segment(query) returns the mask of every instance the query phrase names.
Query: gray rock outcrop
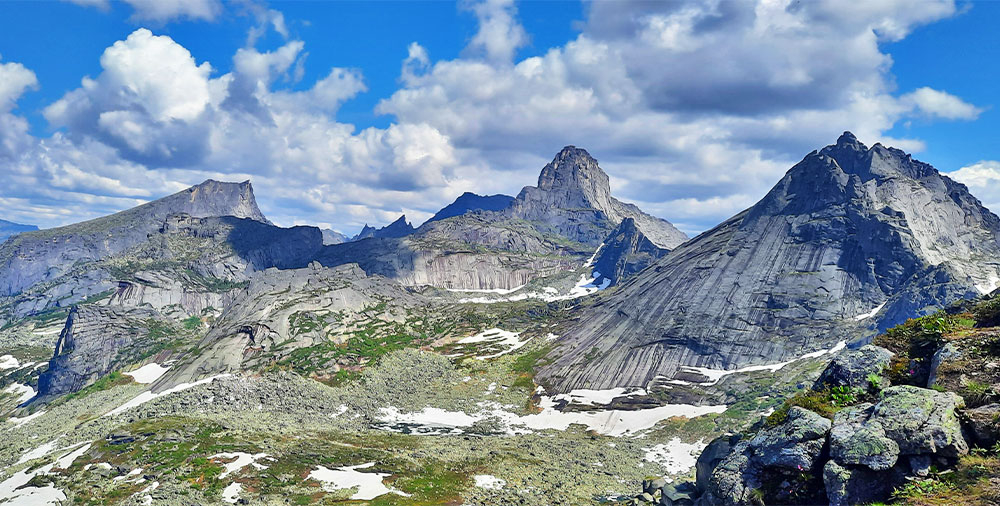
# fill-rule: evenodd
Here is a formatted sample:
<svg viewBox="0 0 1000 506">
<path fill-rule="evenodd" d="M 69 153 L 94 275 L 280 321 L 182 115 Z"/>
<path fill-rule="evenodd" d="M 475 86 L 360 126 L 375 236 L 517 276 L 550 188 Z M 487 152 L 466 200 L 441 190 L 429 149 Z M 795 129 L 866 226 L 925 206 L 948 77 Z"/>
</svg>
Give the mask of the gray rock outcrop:
<svg viewBox="0 0 1000 506">
<path fill-rule="evenodd" d="M 128 308 L 117 306 L 81 306 L 72 309 L 60 336 L 48 368 L 39 378 L 38 398 L 47 398 L 80 390 L 105 375 L 161 348 L 173 338 L 172 332 L 164 331 L 172 325 L 156 311 L 146 308 Z"/>
<path fill-rule="evenodd" d="M 867 345 L 855 350 L 847 350 L 834 357 L 816 381 L 814 388 L 820 389 L 826 387 L 838 387 L 842 386 L 865 389 L 869 388 L 869 377 L 873 375 L 879 378 L 883 378 L 884 370 L 891 360 L 894 354 L 887 349 L 872 345 Z"/>
<path fill-rule="evenodd" d="M 58 278 L 82 263 L 97 261 L 123 252 L 145 241 L 149 234 L 156 232 L 168 216 L 181 213 L 196 217 L 231 216 L 268 223 L 256 204 L 250 182 L 228 183 L 209 180 L 203 183 L 177 193 L 119 213 L 67 226 L 31 232 L 24 232 L 0 244 L 0 296 L 14 295 L 37 283 Z"/>
<path fill-rule="evenodd" d="M 657 259 L 667 254 L 669 250 L 657 246 L 644 235 L 635 224 L 635 220 L 630 217 L 622 220 L 619 225 L 604 241 L 594 263 L 594 271 L 601 275 L 594 281 L 599 284 L 606 280 L 610 280 L 611 285 L 615 285 L 637 273 L 651 264 Z"/>
<path fill-rule="evenodd" d="M 847 132 L 836 143 L 805 156 L 758 204 L 678 247 L 585 312 L 564 335 L 539 376 L 547 388 L 562 391 L 583 388 L 643 387 L 658 376 L 672 378 L 682 365 L 724 369 L 779 362 L 831 347 L 841 340 L 859 339 L 951 302 L 951 298 L 974 294 L 1000 279 L 1000 218 L 986 209 L 962 186 L 899 150 L 877 144 L 869 149 Z"/>
<path fill-rule="evenodd" d="M 452 203 L 446 206 L 433 215 L 426 223 L 437 221 L 478 211 L 501 211 L 509 207 L 515 197 L 500 194 L 492 195 L 479 195 L 469 192 L 465 192 Z"/>
</svg>

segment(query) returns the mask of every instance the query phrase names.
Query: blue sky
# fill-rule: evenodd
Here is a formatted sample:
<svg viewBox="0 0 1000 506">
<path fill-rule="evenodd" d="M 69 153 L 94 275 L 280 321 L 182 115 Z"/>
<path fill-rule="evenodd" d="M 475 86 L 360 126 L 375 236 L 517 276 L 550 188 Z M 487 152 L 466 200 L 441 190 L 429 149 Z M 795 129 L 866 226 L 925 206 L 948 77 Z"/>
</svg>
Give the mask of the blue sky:
<svg viewBox="0 0 1000 506">
<path fill-rule="evenodd" d="M 75 2 L 5 2 L 0 10 L 0 171 L 13 183 L 0 190 L 4 218 L 49 227 L 109 213 L 208 179 L 253 180 L 261 208 L 279 224 L 309 223 L 354 233 L 365 223 L 386 224 L 402 213 L 418 223 L 465 191 L 514 193 L 534 181 L 540 168 L 566 143 L 588 148 L 611 176 L 615 193 L 695 234 L 752 204 L 796 161 L 849 128 L 865 142 L 896 145 L 964 181 L 987 205 L 1000 205 L 1000 158 L 993 135 L 1000 119 L 995 88 L 1000 68 L 995 52 L 1000 4 L 928 0 L 916 3 L 872 2 L 848 11 L 833 2 L 615 2 L 611 3 L 478 1 L 448 2 L 219 2 L 215 0 L 164 0 L 156 3 L 79 0 Z"/>
</svg>

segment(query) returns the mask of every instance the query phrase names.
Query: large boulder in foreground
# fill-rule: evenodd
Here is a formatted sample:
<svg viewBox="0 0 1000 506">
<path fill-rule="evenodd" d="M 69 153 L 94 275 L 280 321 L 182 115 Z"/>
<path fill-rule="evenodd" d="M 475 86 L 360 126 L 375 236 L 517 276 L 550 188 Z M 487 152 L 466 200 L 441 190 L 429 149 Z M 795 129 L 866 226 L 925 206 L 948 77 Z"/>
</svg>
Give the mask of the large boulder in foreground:
<svg viewBox="0 0 1000 506">
<path fill-rule="evenodd" d="M 968 453 L 968 446 L 961 433 L 961 426 L 955 410 L 964 407 L 964 399 L 952 392 L 939 392 L 912 386 L 895 386 L 884 390 L 882 400 L 874 406 L 871 419 L 880 423 L 887 437 L 895 441 L 899 445 L 900 455 L 929 455 L 950 458 L 955 458 Z"/>
</svg>

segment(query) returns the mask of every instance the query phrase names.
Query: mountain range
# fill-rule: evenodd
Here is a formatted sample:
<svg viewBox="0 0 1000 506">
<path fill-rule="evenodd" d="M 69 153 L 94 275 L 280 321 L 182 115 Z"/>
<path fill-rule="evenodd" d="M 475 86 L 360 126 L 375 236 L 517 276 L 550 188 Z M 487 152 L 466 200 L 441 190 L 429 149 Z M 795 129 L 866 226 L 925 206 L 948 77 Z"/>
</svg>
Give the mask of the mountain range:
<svg viewBox="0 0 1000 506">
<path fill-rule="evenodd" d="M 346 500 L 354 488 L 323 482 L 324 474 L 378 476 L 379 493 L 409 504 L 585 504 L 652 474 L 688 473 L 692 454 L 721 432 L 742 430 L 815 379 L 831 356 L 841 357 L 913 317 L 932 314 L 956 301 L 992 292 L 1000 286 L 1000 220 L 960 184 L 896 148 L 864 144 L 847 131 L 835 143 L 805 155 L 759 202 L 692 239 L 666 221 L 612 196 L 609 177 L 587 150 L 568 145 L 541 169 L 537 182 L 513 196 L 464 194 L 416 228 L 403 216 L 383 227 L 368 226 L 351 238 L 327 228 L 275 226 L 259 211 L 251 183 L 206 182 L 117 214 L 52 229 L 21 231 L 0 244 L 0 415 L 7 416 L 9 442 L 0 446 L 0 463 L 24 479 L 20 489 L 0 482 L 0 499 L 55 483 L 74 498 L 118 504 L 120 497 L 102 480 L 126 484 L 132 502 L 232 503 L 230 493 L 256 500 Z M 76 447 L 88 464 L 62 463 Z M 893 367 L 923 371 L 927 364 L 903 361 Z M 260 460 L 224 475 L 230 463 Z"/>
</svg>

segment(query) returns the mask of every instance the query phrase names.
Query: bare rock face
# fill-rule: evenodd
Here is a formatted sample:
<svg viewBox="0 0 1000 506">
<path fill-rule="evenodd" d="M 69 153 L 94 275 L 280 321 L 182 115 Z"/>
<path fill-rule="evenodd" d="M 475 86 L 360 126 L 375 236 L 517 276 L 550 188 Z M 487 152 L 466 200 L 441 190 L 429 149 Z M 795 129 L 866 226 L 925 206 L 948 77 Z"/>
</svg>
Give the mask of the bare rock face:
<svg viewBox="0 0 1000 506">
<path fill-rule="evenodd" d="M 543 168 L 536 187 L 526 186 L 515 199 L 505 213 L 516 218 L 541 223 L 562 236 L 581 243 L 596 246 L 626 218 L 633 218 L 638 228 L 657 246 L 668 249 L 673 248 L 687 240 L 687 236 L 665 220 L 648 215 L 632 204 L 624 203 L 611 196 L 608 176 L 588 152 L 574 146 L 567 146 L 560 151 L 553 160 Z"/>
<path fill-rule="evenodd" d="M 44 398 L 78 391 L 110 372 L 135 361 L 166 343 L 173 333 L 163 331 L 171 325 L 156 311 L 146 308 L 129 308 L 118 306 L 79 306 L 71 311 L 61 334 L 48 368 L 39 378 L 38 398 Z"/>
<path fill-rule="evenodd" d="M 540 373 L 545 384 L 558 390 L 644 386 L 656 376 L 673 377 L 681 365 L 731 369 L 753 364 L 779 362 L 832 346 L 839 341 L 870 335 L 962 297 L 990 291 L 1000 278 L 1000 219 L 986 209 L 962 186 L 899 150 L 878 145 L 868 148 L 846 132 L 837 143 L 805 156 L 759 203 L 677 248 L 582 314 Z"/>
<path fill-rule="evenodd" d="M 392 306 L 376 317 L 386 321 L 404 319 L 407 309 L 422 303 L 422 299 L 399 285 L 380 277 L 370 277 L 354 264 L 330 269 L 314 263 L 302 269 L 270 269 L 256 274 L 245 289 L 236 295 L 197 345 L 201 352 L 175 367 L 153 386 L 154 392 L 216 374 L 238 371 L 260 360 L 266 362 L 300 348 L 316 344 L 334 342 L 353 328 L 353 316 L 392 300 Z"/>
<path fill-rule="evenodd" d="M 396 221 L 384 227 L 377 229 L 366 225 L 359 234 L 351 239 L 353 241 L 371 238 L 400 238 L 412 234 L 415 230 L 413 226 L 407 221 L 405 215 L 401 215 Z"/>
<path fill-rule="evenodd" d="M 257 207 L 250 182 L 228 183 L 209 180 L 201 184 L 177 193 L 119 213 L 64 227 L 21 233 L 0 245 L 0 296 L 13 295 L 37 283 L 54 279 L 66 273 L 79 263 L 95 261 L 120 253 L 146 240 L 149 233 L 155 232 L 169 215 L 183 213 L 196 217 L 231 216 L 269 223 Z"/>
<path fill-rule="evenodd" d="M 613 286 L 634 275 L 668 253 L 668 249 L 658 247 L 643 234 L 637 227 L 633 218 L 625 218 L 619 225 L 605 240 L 594 263 L 594 271 L 599 272 L 600 276 L 595 282 L 599 283 L 609 279 Z"/>
</svg>

